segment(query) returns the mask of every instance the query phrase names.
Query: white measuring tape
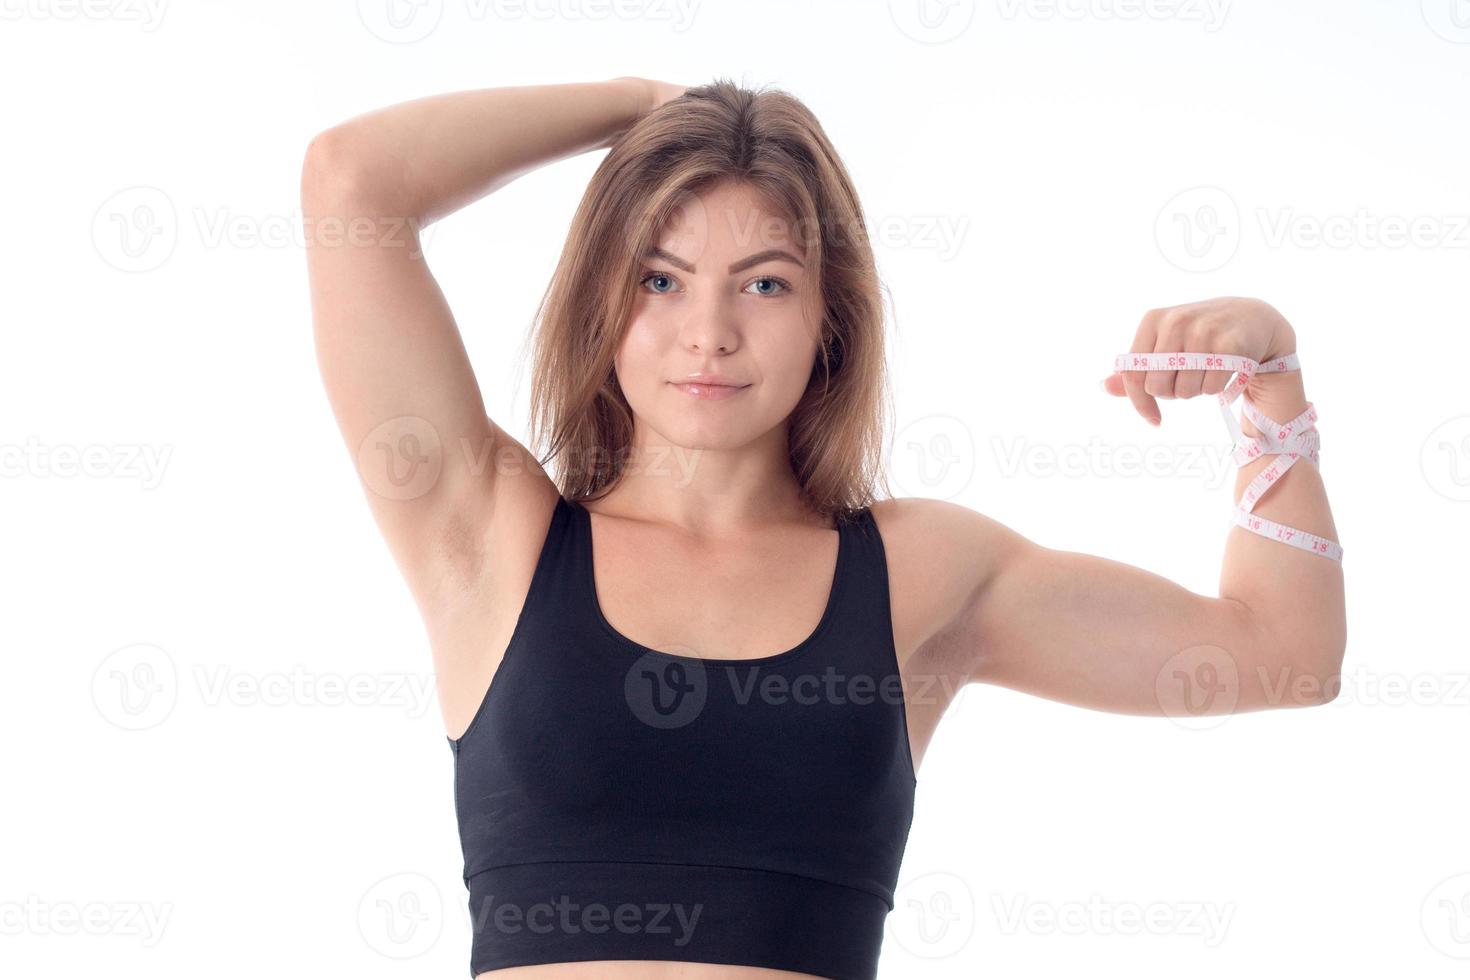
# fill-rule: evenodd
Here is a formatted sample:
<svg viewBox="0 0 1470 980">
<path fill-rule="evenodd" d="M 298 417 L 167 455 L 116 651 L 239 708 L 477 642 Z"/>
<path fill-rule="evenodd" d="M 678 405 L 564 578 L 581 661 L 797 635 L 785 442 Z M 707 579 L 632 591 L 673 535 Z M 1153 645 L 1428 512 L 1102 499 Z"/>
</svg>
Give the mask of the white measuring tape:
<svg viewBox="0 0 1470 980">
<path fill-rule="evenodd" d="M 1129 353 L 1116 355 L 1114 370 L 1118 372 L 1141 371 L 1232 371 L 1236 374 L 1217 398 L 1223 416 L 1234 440 L 1232 458 L 1237 465 L 1244 465 L 1266 454 L 1282 457 L 1258 473 L 1244 491 L 1236 509 L 1235 524 L 1253 532 L 1340 562 L 1344 551 L 1337 542 L 1253 515 L 1253 507 L 1283 474 L 1303 456 L 1319 465 L 1320 436 L 1315 428 L 1316 412 L 1310 401 L 1303 413 L 1283 424 L 1261 413 L 1247 396 L 1242 398 L 1242 410 L 1262 435 L 1245 437 L 1231 410 L 1231 403 L 1244 392 L 1253 374 L 1300 370 L 1296 352 L 1264 363 L 1237 354 L 1176 353 Z"/>
</svg>

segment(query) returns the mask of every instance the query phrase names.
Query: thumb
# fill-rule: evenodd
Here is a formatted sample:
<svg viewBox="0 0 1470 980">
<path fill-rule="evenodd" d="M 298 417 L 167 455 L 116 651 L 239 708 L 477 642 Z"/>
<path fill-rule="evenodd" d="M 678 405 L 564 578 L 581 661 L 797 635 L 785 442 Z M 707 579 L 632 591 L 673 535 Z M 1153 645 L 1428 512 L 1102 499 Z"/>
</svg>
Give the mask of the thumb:
<svg viewBox="0 0 1470 980">
<path fill-rule="evenodd" d="M 1139 413 L 1151 424 L 1156 426 L 1160 425 L 1157 401 L 1139 387 L 1133 394 L 1129 393 L 1121 373 L 1115 372 L 1099 383 L 1103 390 L 1110 395 L 1130 397 Z"/>
</svg>

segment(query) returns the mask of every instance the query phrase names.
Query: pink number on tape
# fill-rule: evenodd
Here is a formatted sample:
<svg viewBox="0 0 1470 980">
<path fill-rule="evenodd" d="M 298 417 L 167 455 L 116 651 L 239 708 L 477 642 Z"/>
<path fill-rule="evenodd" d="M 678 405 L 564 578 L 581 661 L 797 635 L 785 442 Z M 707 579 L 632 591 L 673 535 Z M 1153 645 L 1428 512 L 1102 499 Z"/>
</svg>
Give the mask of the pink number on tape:
<svg viewBox="0 0 1470 980">
<path fill-rule="evenodd" d="M 1340 562 L 1344 549 L 1334 541 L 1254 515 L 1253 507 L 1293 464 L 1304 457 L 1319 465 L 1320 436 L 1315 427 L 1317 415 L 1311 402 L 1300 415 L 1284 424 L 1268 417 L 1253 404 L 1248 396 L 1242 398 L 1242 412 L 1262 434 L 1256 437 L 1245 437 L 1229 406 L 1244 392 L 1253 374 L 1300 370 L 1296 353 L 1262 363 L 1240 355 L 1180 352 L 1176 353 L 1129 353 L 1116 356 L 1114 370 L 1119 372 L 1132 371 L 1229 370 L 1236 374 L 1217 397 L 1221 412 L 1234 440 L 1232 459 L 1240 466 L 1266 455 L 1281 456 L 1250 480 L 1237 506 L 1234 524 L 1256 533 Z"/>
</svg>

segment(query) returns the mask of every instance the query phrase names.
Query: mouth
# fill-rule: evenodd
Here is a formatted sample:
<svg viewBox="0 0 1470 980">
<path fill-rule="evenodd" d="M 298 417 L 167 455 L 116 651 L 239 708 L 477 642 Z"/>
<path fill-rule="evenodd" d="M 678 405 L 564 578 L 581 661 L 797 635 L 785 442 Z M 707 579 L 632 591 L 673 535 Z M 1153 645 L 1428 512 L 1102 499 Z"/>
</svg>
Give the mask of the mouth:
<svg viewBox="0 0 1470 980">
<path fill-rule="evenodd" d="M 720 400 L 732 397 L 749 388 L 750 384 L 727 384 L 703 382 L 668 382 L 680 391 L 692 397 L 707 400 Z"/>
</svg>

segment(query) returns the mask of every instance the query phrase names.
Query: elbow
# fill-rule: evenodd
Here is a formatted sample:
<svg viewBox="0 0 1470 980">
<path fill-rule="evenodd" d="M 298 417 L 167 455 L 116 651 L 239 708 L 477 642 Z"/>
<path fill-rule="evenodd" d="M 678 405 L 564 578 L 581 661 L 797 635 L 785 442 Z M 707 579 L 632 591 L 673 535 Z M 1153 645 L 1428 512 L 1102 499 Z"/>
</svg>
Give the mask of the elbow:
<svg viewBox="0 0 1470 980">
<path fill-rule="evenodd" d="M 1320 687 L 1322 694 L 1316 704 L 1325 704 L 1334 701 L 1342 691 L 1342 672 L 1345 659 L 1347 640 L 1345 622 L 1339 620 L 1329 632 L 1315 662 L 1313 675 L 1321 681 Z"/>
<path fill-rule="evenodd" d="M 1300 648 L 1288 656 L 1275 658 L 1271 662 L 1276 668 L 1260 678 L 1269 707 L 1307 707 L 1324 705 L 1333 702 L 1341 694 L 1345 644 L 1333 643 Z"/>
<path fill-rule="evenodd" d="M 308 143 L 301 167 L 300 190 L 301 202 L 305 210 L 313 211 L 344 188 L 351 173 L 351 159 L 340 130 L 329 129 L 315 135 Z"/>
<path fill-rule="evenodd" d="M 375 158 L 352 131 L 342 127 L 334 127 L 320 132 L 309 141 L 301 166 L 300 196 L 303 211 L 308 214 L 345 216 L 347 212 L 362 214 L 368 209 L 385 214 L 391 203 L 381 165 L 374 162 Z"/>
<path fill-rule="evenodd" d="M 1345 644 L 1329 652 L 1317 669 L 1315 676 L 1321 681 L 1319 688 L 1321 694 L 1315 704 L 1326 704 L 1335 700 L 1342 691 L 1342 669 L 1345 657 Z"/>
<path fill-rule="evenodd" d="M 1283 708 L 1318 706 L 1333 702 L 1340 695 L 1347 640 L 1345 617 L 1318 617 L 1309 622 L 1295 620 L 1286 628 L 1263 630 L 1247 611 L 1245 629 L 1249 638 L 1242 646 L 1249 650 L 1250 667 L 1243 669 L 1242 681 L 1249 693 L 1245 696 L 1259 708 Z"/>
</svg>

